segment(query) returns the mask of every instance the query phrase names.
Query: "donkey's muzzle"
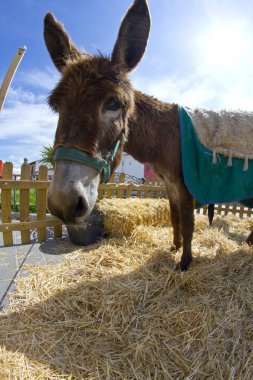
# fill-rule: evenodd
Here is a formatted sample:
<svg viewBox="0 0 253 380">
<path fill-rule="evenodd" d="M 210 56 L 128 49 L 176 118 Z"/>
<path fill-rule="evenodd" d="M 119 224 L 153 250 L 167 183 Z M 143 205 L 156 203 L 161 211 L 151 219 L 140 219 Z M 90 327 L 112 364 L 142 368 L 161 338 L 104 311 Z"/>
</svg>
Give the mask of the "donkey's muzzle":
<svg viewBox="0 0 253 380">
<path fill-rule="evenodd" d="M 62 207 L 59 207 L 59 205 L 54 203 L 51 198 L 49 193 L 48 199 L 47 204 L 48 202 L 48 208 L 51 214 L 55 216 L 60 219 L 63 223 L 68 224 L 78 224 L 83 222 L 85 218 L 89 215 L 90 211 L 86 201 L 82 196 L 77 197 L 74 201 L 70 202 L 66 202 L 66 200 L 62 199 L 61 203 Z M 60 199 L 59 195 L 58 198 Z"/>
<path fill-rule="evenodd" d="M 94 206 L 96 201 L 98 192 L 97 192 L 100 179 L 100 173 L 95 169 L 72 161 L 58 160 L 56 163 L 53 179 L 48 190 L 47 200 L 48 208 L 52 215 L 53 215 L 60 219 L 64 224 L 80 224 L 88 217 Z"/>
<path fill-rule="evenodd" d="M 88 208 L 86 200 L 82 197 L 80 196 L 77 203 L 75 208 L 74 209 L 74 217 L 77 218 L 81 218 L 85 216 L 87 214 Z"/>
</svg>

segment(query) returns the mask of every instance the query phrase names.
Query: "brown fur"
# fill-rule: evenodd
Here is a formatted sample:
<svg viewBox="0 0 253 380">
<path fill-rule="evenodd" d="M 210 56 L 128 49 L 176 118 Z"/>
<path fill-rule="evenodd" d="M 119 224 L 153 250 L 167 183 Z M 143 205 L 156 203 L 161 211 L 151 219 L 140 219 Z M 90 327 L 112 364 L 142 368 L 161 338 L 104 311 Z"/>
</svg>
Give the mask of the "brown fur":
<svg viewBox="0 0 253 380">
<path fill-rule="evenodd" d="M 186 270 L 192 260 L 191 245 L 194 227 L 194 201 L 184 184 L 182 172 L 178 105 L 165 103 L 133 89 L 127 75 L 138 63 L 144 53 L 148 37 L 150 22 L 148 7 L 146 0 L 135 0 L 122 22 L 118 36 L 111 59 L 100 56 L 91 56 L 85 53 L 80 53 L 75 47 L 61 24 L 49 13 L 45 19 L 45 40 L 50 54 L 56 66 L 62 73 L 62 79 L 53 91 L 49 99 L 50 106 L 59 113 L 59 121 L 55 138 L 55 148 L 61 146 L 77 148 L 94 156 L 99 152 L 105 154 L 112 149 L 120 135 L 122 143 L 115 160 L 112 164 L 112 171 L 117 166 L 121 158 L 123 149 L 140 162 L 151 164 L 158 175 L 164 180 L 170 202 L 172 224 L 174 233 L 173 248 L 178 249 L 183 245 L 183 252 L 180 264 L 181 270 Z M 122 108 L 121 116 L 109 124 L 101 119 L 101 108 L 111 96 L 118 99 Z"/>
<path fill-rule="evenodd" d="M 134 101 L 131 86 L 127 76 L 118 69 L 112 66 L 110 61 L 104 57 L 94 57 L 85 55 L 81 56 L 75 61 L 67 60 L 63 78 L 56 87 L 49 98 L 49 105 L 56 111 L 62 109 L 62 117 L 60 117 L 56 133 L 54 148 L 61 146 L 70 147 L 74 147 L 89 153 L 93 156 L 99 151 L 105 153 L 112 148 L 124 125 L 129 114 L 133 112 L 133 108 Z M 122 119 L 109 128 L 105 128 L 98 119 L 98 111 L 105 99 L 110 98 L 111 94 L 117 95 L 124 107 Z M 112 169 L 118 165 L 120 161 L 123 149 L 122 145 Z M 96 127 L 101 124 L 100 128 Z"/>
<path fill-rule="evenodd" d="M 91 57 L 83 56 L 76 61 L 67 63 L 62 80 L 53 91 L 49 99 L 50 106 L 56 110 L 61 106 L 63 110 L 55 136 L 55 146 L 75 147 L 94 155 L 98 151 L 107 152 L 116 140 L 123 124 L 127 138 L 123 149 L 141 163 L 148 162 L 165 182 L 171 205 L 171 214 L 175 237 L 173 243 L 175 248 L 179 249 L 181 245 L 181 232 L 185 243 L 185 251 L 181 268 L 185 270 L 191 260 L 190 240 L 193 232 L 193 200 L 183 184 L 181 167 L 180 138 L 178 122 L 178 105 L 164 103 L 154 98 L 133 90 L 125 73 L 111 67 L 111 62 L 103 57 Z M 116 122 L 106 133 L 102 125 L 98 129 L 97 111 L 104 98 L 110 96 L 111 92 L 118 95 L 124 105 L 123 119 L 119 126 Z M 118 155 L 112 169 L 117 166 L 121 158 L 122 150 Z M 179 231 L 182 224 L 182 232 Z"/>
</svg>

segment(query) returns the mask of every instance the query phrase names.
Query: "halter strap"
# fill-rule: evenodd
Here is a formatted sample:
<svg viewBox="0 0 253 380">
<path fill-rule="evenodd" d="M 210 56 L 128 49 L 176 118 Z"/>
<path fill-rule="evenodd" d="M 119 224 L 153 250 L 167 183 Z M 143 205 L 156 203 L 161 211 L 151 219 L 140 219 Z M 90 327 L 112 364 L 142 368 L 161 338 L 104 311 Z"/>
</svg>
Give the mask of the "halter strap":
<svg viewBox="0 0 253 380">
<path fill-rule="evenodd" d="M 55 161 L 60 160 L 68 160 L 76 162 L 97 169 L 101 174 L 101 183 L 106 183 L 109 179 L 111 175 L 111 164 L 114 160 L 118 150 L 120 146 L 121 140 L 118 140 L 115 145 L 112 151 L 109 151 L 104 158 L 95 158 L 90 156 L 86 153 L 78 149 L 74 148 L 70 148 L 60 147 L 56 149 L 54 156 Z"/>
</svg>

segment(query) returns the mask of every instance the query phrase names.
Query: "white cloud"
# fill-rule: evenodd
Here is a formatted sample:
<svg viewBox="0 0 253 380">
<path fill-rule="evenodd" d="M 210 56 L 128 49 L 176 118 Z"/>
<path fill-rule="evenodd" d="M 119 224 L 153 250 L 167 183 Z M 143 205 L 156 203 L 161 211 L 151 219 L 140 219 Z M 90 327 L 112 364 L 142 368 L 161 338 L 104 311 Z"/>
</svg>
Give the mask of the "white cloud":
<svg viewBox="0 0 253 380">
<path fill-rule="evenodd" d="M 4 153 L 6 151 L 4 162 L 9 162 L 13 163 L 13 173 L 15 174 L 19 174 L 21 170 L 21 166 L 24 162 L 24 158 L 28 158 L 29 162 L 32 161 L 29 157 L 31 158 L 30 154 L 33 149 L 33 145 L 28 148 L 26 145 L 18 145 L 6 144 L 3 150 L 2 146 L 1 149 L 1 155 L 0 159 L 3 159 L 2 154 L 2 149 Z M 12 155 L 8 153 L 13 152 Z M 38 151 L 38 154 L 40 154 L 40 151 Z"/>
<path fill-rule="evenodd" d="M 34 69 L 28 72 L 21 72 L 19 76 L 19 80 L 24 84 L 34 87 L 49 91 L 51 91 L 59 80 L 60 76 L 59 72 L 56 69 L 46 68 L 46 70 L 44 71 L 38 69 Z"/>
<path fill-rule="evenodd" d="M 0 115 L 0 159 L 13 162 L 16 173 L 22 163 L 24 157 L 28 157 L 29 162 L 40 159 L 42 147 L 53 143 L 54 135 L 57 123 L 57 115 L 52 112 L 49 108 L 46 101 L 48 94 L 46 90 L 52 90 L 59 78 L 59 74 L 54 70 L 47 68 L 44 72 L 40 70 L 32 70 L 27 73 L 19 71 L 16 82 L 19 83 L 19 87 L 11 87 L 8 92 L 5 105 Z"/>
<path fill-rule="evenodd" d="M 23 157 L 27 157 L 29 161 L 40 159 L 40 153 L 44 145 L 52 144 L 57 123 L 57 115 L 53 114 L 46 103 L 44 95 L 36 95 L 30 91 L 25 91 L 20 87 L 17 89 L 10 88 L 8 100 L 0 115 L 0 159 L 12 162 L 17 169 L 23 161 Z"/>
<path fill-rule="evenodd" d="M 252 110 L 253 89 L 252 85 L 253 79 L 253 57 L 252 50 L 246 49 L 240 60 L 239 59 L 230 66 L 224 65 L 225 59 L 221 63 L 214 61 L 209 62 L 204 58 L 202 53 L 196 54 L 195 60 L 187 72 L 176 72 L 172 75 L 170 70 L 166 75 L 166 65 L 160 65 L 159 76 L 150 77 L 150 73 L 139 75 L 140 71 L 133 73 L 133 84 L 135 88 L 165 101 L 177 103 L 186 106 L 218 109 L 222 108 Z M 5 105 L 0 115 L 0 159 L 13 162 L 16 168 L 22 163 L 24 157 L 28 157 L 29 162 L 39 159 L 41 150 L 44 145 L 52 144 L 57 123 L 57 115 L 52 113 L 46 103 L 47 91 L 52 89 L 59 78 L 59 74 L 55 71 L 47 68 L 45 72 L 34 70 L 29 73 L 22 73 L 18 81 L 20 87 L 10 88 Z"/>
<path fill-rule="evenodd" d="M 43 142 L 53 135 L 53 134 L 57 120 L 56 116 L 51 112 L 46 104 L 38 103 L 36 104 L 24 103 L 18 102 L 13 107 L 4 109 L 1 114 L 0 121 L 0 125 L 1 131 L 0 136 L 0 140 L 12 138 L 19 136 L 19 138 L 24 138 L 31 141 L 43 141 Z"/>
<path fill-rule="evenodd" d="M 188 72 L 172 75 L 164 73 L 158 77 L 142 76 L 133 73 L 133 83 L 135 88 L 164 101 L 176 103 L 194 108 L 198 107 L 216 109 L 234 109 L 253 110 L 253 89 L 252 85 L 253 79 L 253 54 L 247 56 L 247 61 L 245 61 L 235 67 L 214 66 L 208 62 L 198 60 L 194 69 Z"/>
<path fill-rule="evenodd" d="M 166 23 L 161 34 L 160 26 L 155 26 L 160 34 L 156 38 L 155 55 L 150 51 L 146 56 L 138 71 L 133 74 L 133 82 L 136 88 L 165 101 L 172 102 L 191 107 L 200 107 L 218 109 L 222 108 L 235 109 L 253 110 L 253 46 L 251 39 L 253 30 L 250 15 L 238 2 L 196 2 L 198 14 L 192 13 L 183 19 L 180 18 L 176 24 Z M 194 16 L 203 15 L 195 22 Z M 180 10 L 184 3 L 180 2 Z M 178 38 L 172 38 L 171 33 L 175 36 Z"/>
<path fill-rule="evenodd" d="M 43 94 L 37 95 L 31 91 L 27 90 L 25 90 L 21 87 L 13 88 L 11 87 L 8 92 L 7 95 L 4 110 L 6 107 L 9 108 L 20 103 L 31 104 L 41 103 L 45 103 L 47 97 Z"/>
</svg>

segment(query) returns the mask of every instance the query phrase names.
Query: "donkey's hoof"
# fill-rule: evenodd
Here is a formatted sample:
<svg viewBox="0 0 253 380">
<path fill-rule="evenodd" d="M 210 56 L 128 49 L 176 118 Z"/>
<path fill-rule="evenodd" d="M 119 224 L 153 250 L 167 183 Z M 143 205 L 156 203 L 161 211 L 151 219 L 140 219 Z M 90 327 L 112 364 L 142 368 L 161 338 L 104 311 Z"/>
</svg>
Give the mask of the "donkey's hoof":
<svg viewBox="0 0 253 380">
<path fill-rule="evenodd" d="M 181 270 L 181 272 L 184 272 L 188 270 L 190 266 L 192 259 L 185 261 L 181 260 L 179 264 L 178 262 L 177 269 Z"/>
<path fill-rule="evenodd" d="M 186 272 L 188 270 L 189 266 L 189 264 L 181 263 L 180 261 L 179 265 L 181 272 Z"/>
</svg>

